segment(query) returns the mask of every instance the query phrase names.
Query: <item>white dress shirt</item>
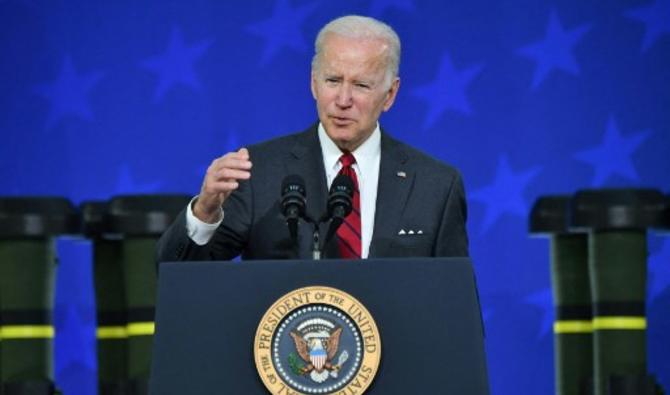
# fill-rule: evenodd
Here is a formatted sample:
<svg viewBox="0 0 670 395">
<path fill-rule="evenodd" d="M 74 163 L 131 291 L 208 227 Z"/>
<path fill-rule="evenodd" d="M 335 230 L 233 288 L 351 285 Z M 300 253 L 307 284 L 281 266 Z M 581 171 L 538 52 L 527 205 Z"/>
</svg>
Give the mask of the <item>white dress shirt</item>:
<svg viewBox="0 0 670 395">
<path fill-rule="evenodd" d="M 361 223 L 361 236 L 362 258 L 367 258 L 373 233 L 381 152 L 381 132 L 378 124 L 371 136 L 352 153 L 357 162 L 352 165 L 358 180 L 360 195 Z M 329 190 L 332 182 L 343 165 L 338 161 L 343 153 L 327 135 L 323 126 L 319 123 L 318 132 Z"/>
<path fill-rule="evenodd" d="M 378 123 L 376 128 L 368 139 L 352 153 L 357 162 L 352 166 L 357 175 L 360 193 L 361 217 L 362 258 L 367 258 L 373 233 L 381 152 L 381 133 Z M 318 127 L 318 135 L 322 151 L 325 172 L 327 177 L 328 189 L 341 168 L 340 157 L 343 153 L 327 135 L 321 122 Z M 222 211 L 221 220 L 216 223 L 211 224 L 201 221 L 193 214 L 192 205 L 197 196 L 189 204 L 186 213 L 186 226 L 188 235 L 198 246 L 207 244 L 223 220 L 224 216 Z"/>
</svg>

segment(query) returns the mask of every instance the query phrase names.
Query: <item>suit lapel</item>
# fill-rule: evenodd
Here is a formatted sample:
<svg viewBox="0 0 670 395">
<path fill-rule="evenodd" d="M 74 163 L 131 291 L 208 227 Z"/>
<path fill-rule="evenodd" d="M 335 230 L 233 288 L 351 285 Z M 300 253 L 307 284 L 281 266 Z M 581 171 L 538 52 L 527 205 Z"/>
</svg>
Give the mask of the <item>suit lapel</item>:
<svg viewBox="0 0 670 395">
<path fill-rule="evenodd" d="M 321 149 L 318 137 L 317 129 L 318 123 L 298 136 L 289 154 L 285 164 L 286 171 L 286 175 L 296 174 L 302 176 L 305 182 L 307 203 L 307 213 L 312 219 L 317 220 L 325 212 L 327 195 L 327 184 Z M 303 258 L 310 258 L 312 235 L 313 229 L 311 225 L 302 223 L 300 230 L 299 250 L 303 255 L 306 250 L 308 256 L 300 256 Z"/>
<path fill-rule="evenodd" d="M 382 132 L 381 147 L 381 157 L 374 225 L 373 236 L 371 243 L 369 256 L 373 257 L 383 255 L 388 243 L 398 230 L 398 223 L 405 208 L 408 196 L 414 181 L 415 171 L 408 164 L 409 157 L 400 144 Z"/>
</svg>

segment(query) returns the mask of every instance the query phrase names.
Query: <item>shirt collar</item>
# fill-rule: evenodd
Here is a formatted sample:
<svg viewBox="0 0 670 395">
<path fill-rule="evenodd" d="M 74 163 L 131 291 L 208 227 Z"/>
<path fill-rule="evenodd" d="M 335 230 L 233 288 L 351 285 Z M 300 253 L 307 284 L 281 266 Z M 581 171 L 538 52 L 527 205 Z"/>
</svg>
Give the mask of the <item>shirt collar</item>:
<svg viewBox="0 0 670 395">
<path fill-rule="evenodd" d="M 365 170 L 375 165 L 375 158 L 379 157 L 381 150 L 381 132 L 378 122 L 374 131 L 352 154 L 355 158 L 358 165 L 359 170 L 361 174 L 370 174 Z M 339 159 L 343 153 L 331 139 L 327 134 L 323 125 L 319 122 L 318 130 L 318 134 L 325 166 L 328 172 L 339 167 Z"/>
</svg>

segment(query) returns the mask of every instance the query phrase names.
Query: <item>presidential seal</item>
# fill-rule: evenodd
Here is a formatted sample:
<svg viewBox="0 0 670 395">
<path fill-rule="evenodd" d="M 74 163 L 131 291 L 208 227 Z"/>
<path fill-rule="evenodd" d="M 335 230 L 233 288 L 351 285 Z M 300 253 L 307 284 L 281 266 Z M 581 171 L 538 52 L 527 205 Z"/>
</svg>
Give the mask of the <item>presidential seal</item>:
<svg viewBox="0 0 670 395">
<path fill-rule="evenodd" d="M 378 370 L 381 354 L 381 344 L 378 329 L 368 310 L 355 298 L 340 290 L 322 286 L 312 286 L 295 290 L 279 298 L 264 315 L 257 329 L 254 344 L 254 354 L 257 370 L 263 382 L 270 392 L 275 395 L 320 394 L 362 394 L 369 386 Z"/>
</svg>

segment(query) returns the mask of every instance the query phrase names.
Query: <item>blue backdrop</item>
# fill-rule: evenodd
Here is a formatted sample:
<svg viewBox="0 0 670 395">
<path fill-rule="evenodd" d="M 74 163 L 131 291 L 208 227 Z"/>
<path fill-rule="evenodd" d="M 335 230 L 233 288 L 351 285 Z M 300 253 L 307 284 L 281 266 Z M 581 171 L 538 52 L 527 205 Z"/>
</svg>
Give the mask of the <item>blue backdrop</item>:
<svg viewBox="0 0 670 395">
<path fill-rule="evenodd" d="M 476 265 L 487 331 L 487 349 L 493 394 L 550 394 L 553 390 L 552 319 L 547 240 L 529 238 L 526 227 L 529 208 L 538 196 L 606 186 L 653 187 L 668 193 L 670 168 L 670 0 L 599 1 L 595 0 L 455 0 L 441 3 L 424 0 L 275 0 L 244 2 L 204 0 L 180 1 L 78 1 L 0 0 L 0 195 L 63 195 L 77 202 L 130 193 L 197 193 L 207 164 L 231 149 L 304 128 L 317 118 L 308 86 L 313 40 L 319 28 L 331 18 L 352 12 L 376 16 L 395 27 L 403 43 L 400 94 L 393 109 L 382 117 L 382 125 L 395 136 L 463 170 L 468 196 L 471 251 Z M 72 394 L 93 393 L 95 368 L 89 243 L 74 239 L 62 239 L 56 323 L 58 327 L 56 372 L 59 383 Z M 651 234 L 649 244 L 649 367 L 670 389 L 670 238 Z"/>
</svg>

